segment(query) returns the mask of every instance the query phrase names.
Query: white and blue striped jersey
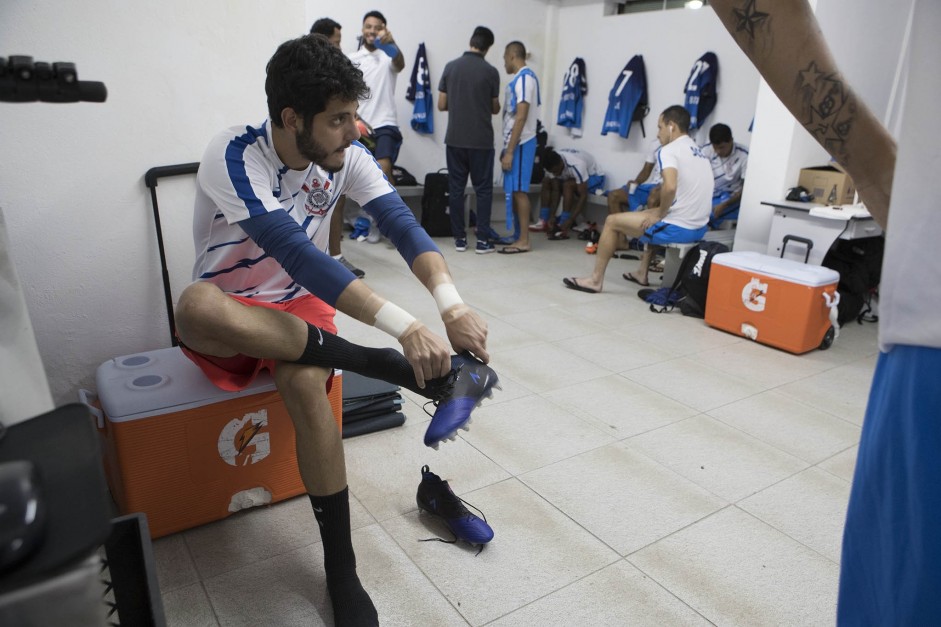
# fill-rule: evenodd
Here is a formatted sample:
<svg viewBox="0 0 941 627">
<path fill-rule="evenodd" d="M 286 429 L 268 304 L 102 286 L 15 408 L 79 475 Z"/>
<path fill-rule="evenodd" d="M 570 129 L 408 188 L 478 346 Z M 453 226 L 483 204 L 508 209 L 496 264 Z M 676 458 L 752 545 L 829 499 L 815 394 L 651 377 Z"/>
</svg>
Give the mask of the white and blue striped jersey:
<svg viewBox="0 0 941 627">
<path fill-rule="evenodd" d="M 566 72 L 564 77 L 557 118 L 557 124 L 561 126 L 576 129 L 581 129 L 584 106 L 584 97 L 588 91 L 585 63 L 583 59 L 578 56 L 572 63 Z"/>
<path fill-rule="evenodd" d="M 272 143 L 270 119 L 257 127 L 243 126 L 230 128 L 213 138 L 206 150 L 198 170 L 193 225 L 196 258 L 192 280 L 209 281 L 228 293 L 270 302 L 285 301 L 308 292 L 293 280 L 275 259 L 267 255 L 237 223 L 248 218 L 283 208 L 304 230 L 314 246 L 325 253 L 328 249 L 330 218 L 338 198 L 345 193 L 362 207 L 370 201 L 394 191 L 370 153 L 358 141 L 346 150 L 344 168 L 332 175 L 314 164 L 302 171 L 290 170 L 279 158 Z"/>
<path fill-rule="evenodd" d="M 524 66 L 515 74 L 506 87 L 503 117 L 503 146 L 507 147 L 516 119 L 517 107 L 520 102 L 528 102 L 530 106 L 529 111 L 519 138 L 518 145 L 523 144 L 536 136 L 537 121 L 540 116 L 541 100 L 538 80 L 531 68 Z"/>
<path fill-rule="evenodd" d="M 558 154 L 561 156 L 564 163 L 564 168 L 559 178 L 563 180 L 573 180 L 579 184 L 588 182 L 590 176 L 603 176 L 604 172 L 599 168 L 595 159 L 592 155 L 584 151 L 577 149 L 566 148 L 558 150 Z"/>
<path fill-rule="evenodd" d="M 727 193 L 732 194 L 742 190 L 746 173 L 748 154 L 748 149 L 740 144 L 734 142 L 732 151 L 728 157 L 723 158 L 716 154 L 712 144 L 706 144 L 702 149 L 704 155 L 709 158 L 712 166 L 714 183 L 714 194 Z"/>
</svg>

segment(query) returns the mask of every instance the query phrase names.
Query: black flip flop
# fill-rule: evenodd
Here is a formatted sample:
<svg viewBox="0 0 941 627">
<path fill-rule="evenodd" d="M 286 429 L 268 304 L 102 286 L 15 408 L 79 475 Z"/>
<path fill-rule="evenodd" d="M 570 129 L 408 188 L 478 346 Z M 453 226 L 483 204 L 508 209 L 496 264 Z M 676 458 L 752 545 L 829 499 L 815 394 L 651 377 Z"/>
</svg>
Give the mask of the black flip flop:
<svg viewBox="0 0 941 627">
<path fill-rule="evenodd" d="M 576 278 L 572 277 L 573 278 L 563 278 L 563 283 L 567 288 L 578 291 L 588 293 L 595 294 L 599 293 L 597 290 L 579 285 Z"/>
<path fill-rule="evenodd" d="M 530 249 L 523 249 L 517 246 L 507 246 L 497 250 L 497 252 L 501 254 L 520 254 L 530 252 Z"/>
<path fill-rule="evenodd" d="M 643 287 L 649 287 L 649 282 L 645 283 L 642 283 L 630 273 L 623 273 L 622 276 L 626 281 L 632 282 L 639 285 Z"/>
</svg>

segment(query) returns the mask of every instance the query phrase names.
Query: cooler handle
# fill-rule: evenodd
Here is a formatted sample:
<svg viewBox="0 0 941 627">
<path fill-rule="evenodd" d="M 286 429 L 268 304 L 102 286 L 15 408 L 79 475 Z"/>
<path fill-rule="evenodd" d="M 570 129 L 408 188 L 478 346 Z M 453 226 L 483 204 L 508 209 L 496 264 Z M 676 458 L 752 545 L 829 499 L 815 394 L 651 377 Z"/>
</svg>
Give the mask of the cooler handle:
<svg viewBox="0 0 941 627">
<path fill-rule="evenodd" d="M 824 291 L 823 295 L 826 305 L 829 310 L 829 319 L 834 330 L 834 340 L 839 337 L 840 326 L 838 322 L 838 305 L 840 301 L 840 295 L 838 291 L 835 291 L 832 295 L 832 299 L 830 293 Z"/>
<path fill-rule="evenodd" d="M 80 403 L 84 404 L 92 415 L 96 417 L 97 423 L 98 430 L 106 428 L 105 427 L 103 410 L 92 405 L 92 402 L 97 401 L 98 396 L 86 389 L 80 388 L 78 391 L 79 399 Z"/>
<path fill-rule="evenodd" d="M 805 260 L 806 264 L 809 260 L 809 256 L 813 246 L 813 241 L 807 238 L 793 235 L 785 235 L 782 242 L 781 253 L 780 257 L 783 258 L 788 242 L 793 241 L 804 244 L 806 245 Z"/>
</svg>

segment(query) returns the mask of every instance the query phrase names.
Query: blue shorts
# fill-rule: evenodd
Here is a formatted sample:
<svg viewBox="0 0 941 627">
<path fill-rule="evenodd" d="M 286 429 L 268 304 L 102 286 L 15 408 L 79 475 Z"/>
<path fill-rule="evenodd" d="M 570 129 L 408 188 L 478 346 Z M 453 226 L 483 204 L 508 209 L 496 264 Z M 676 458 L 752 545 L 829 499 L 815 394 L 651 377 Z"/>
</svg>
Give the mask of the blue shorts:
<svg viewBox="0 0 941 627">
<path fill-rule="evenodd" d="M 844 531 L 837 617 L 837 625 L 934 625 L 941 614 L 941 446 L 941 387 L 936 384 L 941 367 L 941 349 L 900 345 L 879 355 L 863 425 Z"/>
<path fill-rule="evenodd" d="M 403 139 L 398 127 L 392 126 L 386 126 L 374 129 L 374 134 L 375 148 L 373 151 L 373 155 L 376 160 L 383 159 L 389 159 L 392 163 L 396 162 Z"/>
<path fill-rule="evenodd" d="M 648 228 L 638 240 L 644 244 L 663 245 L 673 243 L 687 243 L 700 241 L 708 230 L 707 224 L 697 229 L 689 229 L 661 221 Z"/>
<path fill-rule="evenodd" d="M 588 194 L 594 194 L 598 190 L 604 191 L 605 181 L 605 175 L 590 175 L 587 181 L 588 189 Z"/>
<path fill-rule="evenodd" d="M 621 188 L 627 193 L 628 201 L 628 211 L 636 211 L 642 206 L 647 205 L 651 191 L 658 186 L 658 184 L 646 183 L 644 184 L 637 185 L 633 194 L 629 190 L 628 186 L 626 185 Z"/>
<path fill-rule="evenodd" d="M 517 192 L 528 192 L 531 179 L 536 150 L 537 141 L 534 136 L 533 138 L 524 143 L 518 145 L 514 151 L 512 169 L 508 172 L 504 172 L 504 190 L 506 193 Z"/>
<path fill-rule="evenodd" d="M 727 220 L 737 220 L 739 216 L 740 203 L 736 203 L 726 208 L 726 210 L 719 218 L 711 218 L 709 222 L 710 227 L 715 228 L 723 222 Z M 721 192 L 713 195 L 712 205 L 713 207 L 727 200 L 731 197 L 731 194 L 727 192 Z"/>
</svg>

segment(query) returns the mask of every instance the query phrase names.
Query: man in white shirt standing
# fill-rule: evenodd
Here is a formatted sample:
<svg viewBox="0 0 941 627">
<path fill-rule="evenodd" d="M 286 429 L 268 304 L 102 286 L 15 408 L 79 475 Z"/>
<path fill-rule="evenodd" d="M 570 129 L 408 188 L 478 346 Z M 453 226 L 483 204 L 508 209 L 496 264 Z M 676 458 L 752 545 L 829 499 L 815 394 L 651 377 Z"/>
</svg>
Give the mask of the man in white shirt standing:
<svg viewBox="0 0 941 627">
<path fill-rule="evenodd" d="M 688 134 L 690 119 L 688 111 L 680 105 L 674 105 L 665 109 L 658 119 L 658 138 L 663 145 L 658 156 L 663 181 L 660 206 L 641 211 L 621 213 L 607 216 L 601 236 L 594 271 L 589 277 L 563 279 L 564 285 L 570 289 L 596 294 L 602 290 L 605 269 L 614 253 L 619 236 L 638 237 L 646 246 L 637 274 L 629 273 L 622 274 L 625 279 L 643 286 L 648 286 L 647 273 L 653 245 L 700 241 L 708 228 L 707 224 L 712 210 L 713 180 L 711 164 Z"/>
<path fill-rule="evenodd" d="M 514 234 L 519 233 L 515 242 L 497 251 L 503 254 L 513 254 L 524 253 L 530 250 L 529 234 L 525 227 L 529 224 L 531 206 L 528 194 L 536 152 L 536 131 L 541 102 L 538 79 L 532 69 L 526 65 L 527 53 L 524 43 L 515 40 L 505 46 L 504 63 L 506 72 L 512 76 L 506 88 L 503 121 L 503 147 L 501 155 L 501 165 L 504 175 L 504 191 L 511 199 L 512 205 L 520 232 L 514 227 Z"/>
<path fill-rule="evenodd" d="M 396 160 L 402 143 L 402 136 L 398 128 L 394 96 L 397 74 L 403 70 L 405 65 L 404 57 L 386 26 L 386 18 L 378 11 L 370 11 L 363 18 L 361 48 L 350 55 L 350 59 L 363 73 L 364 80 L 370 90 L 369 98 L 360 101 L 359 115 L 374 131 L 375 146 L 373 153 L 387 179 L 393 184 L 392 167 Z"/>
</svg>

